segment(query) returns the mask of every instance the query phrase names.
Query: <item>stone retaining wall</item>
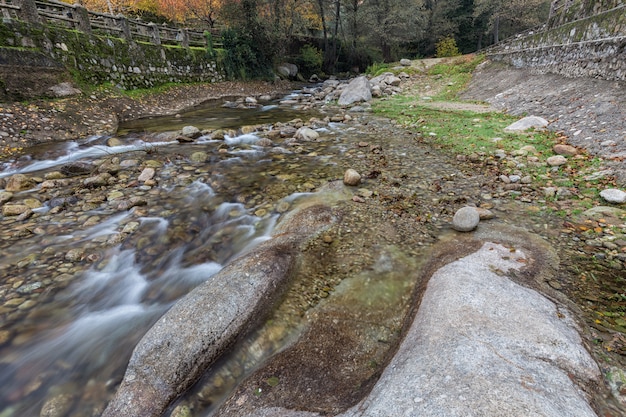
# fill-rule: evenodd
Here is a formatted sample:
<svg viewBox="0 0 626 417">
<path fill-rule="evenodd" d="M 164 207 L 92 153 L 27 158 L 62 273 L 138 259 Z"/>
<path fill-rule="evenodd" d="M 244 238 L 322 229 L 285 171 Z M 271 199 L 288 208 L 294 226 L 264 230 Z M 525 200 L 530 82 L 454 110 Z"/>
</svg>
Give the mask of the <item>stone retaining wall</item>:
<svg viewBox="0 0 626 417">
<path fill-rule="evenodd" d="M 156 45 L 146 42 L 137 42 L 111 36 L 88 34 L 78 31 L 35 24 L 29 24 L 15 20 L 5 20 L 0 26 L 0 75 L 10 73 L 21 73 L 26 69 L 32 72 L 40 71 L 43 75 L 53 67 L 61 66 L 76 79 L 95 85 L 109 82 L 123 89 L 149 88 L 167 83 L 214 82 L 225 80 L 224 72 L 219 68 L 216 56 L 207 48 L 164 45 Z M 3 77 L 2 81 L 5 95 L 16 99 L 15 92 L 26 86 L 12 85 L 20 82 L 19 77 Z M 27 55 L 45 56 L 59 65 L 52 65 L 41 60 L 32 61 L 27 69 L 18 57 Z M 37 62 L 43 62 L 40 66 Z"/>
<path fill-rule="evenodd" d="M 621 5 L 610 10 L 585 18 L 564 24 L 555 28 L 534 33 L 530 32 L 524 36 L 512 38 L 490 48 L 486 53 L 493 60 L 505 62 L 518 68 L 532 68 L 541 73 L 555 73 L 570 77 L 591 77 L 609 80 L 626 81 L 626 5 Z"/>
</svg>

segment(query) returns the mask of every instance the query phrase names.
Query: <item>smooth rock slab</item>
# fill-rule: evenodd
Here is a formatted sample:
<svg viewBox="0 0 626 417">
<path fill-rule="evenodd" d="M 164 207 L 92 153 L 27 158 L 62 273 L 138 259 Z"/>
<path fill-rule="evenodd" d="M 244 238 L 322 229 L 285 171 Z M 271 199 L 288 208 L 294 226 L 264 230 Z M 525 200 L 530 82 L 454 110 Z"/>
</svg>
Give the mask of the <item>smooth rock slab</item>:
<svg viewBox="0 0 626 417">
<path fill-rule="evenodd" d="M 595 416 L 582 391 L 573 381 L 602 383 L 598 367 L 585 349 L 569 314 L 535 291 L 519 285 L 502 275 L 502 271 L 522 268 L 524 254 L 497 244 L 485 243 L 479 251 L 449 264 L 435 272 L 429 282 L 416 317 L 404 341 L 368 397 L 358 405 L 344 413 L 342 417 L 371 416 L 389 416 L 392 409 L 395 416 L 482 416 L 575 416 L 580 417 Z"/>
</svg>

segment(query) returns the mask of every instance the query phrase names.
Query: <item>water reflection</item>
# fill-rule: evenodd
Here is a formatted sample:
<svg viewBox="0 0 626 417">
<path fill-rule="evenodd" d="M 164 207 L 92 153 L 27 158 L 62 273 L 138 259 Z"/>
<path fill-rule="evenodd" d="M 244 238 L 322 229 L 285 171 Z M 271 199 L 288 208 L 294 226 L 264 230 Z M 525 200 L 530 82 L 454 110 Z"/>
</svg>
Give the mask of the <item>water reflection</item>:
<svg viewBox="0 0 626 417">
<path fill-rule="evenodd" d="M 302 116 L 302 110 L 278 105 L 278 101 L 264 102 L 253 108 L 244 108 L 222 107 L 223 100 L 210 100 L 184 113 L 164 117 L 144 118 L 126 122 L 120 127 L 118 134 L 123 135 L 146 132 L 163 132 L 180 130 L 182 127 L 190 125 L 209 130 L 216 129 L 236 129 L 248 125 L 254 125 L 268 123 L 285 122 Z M 308 117 L 316 116 L 315 111 L 309 111 Z M 236 100 L 235 96 L 231 100 Z"/>
</svg>

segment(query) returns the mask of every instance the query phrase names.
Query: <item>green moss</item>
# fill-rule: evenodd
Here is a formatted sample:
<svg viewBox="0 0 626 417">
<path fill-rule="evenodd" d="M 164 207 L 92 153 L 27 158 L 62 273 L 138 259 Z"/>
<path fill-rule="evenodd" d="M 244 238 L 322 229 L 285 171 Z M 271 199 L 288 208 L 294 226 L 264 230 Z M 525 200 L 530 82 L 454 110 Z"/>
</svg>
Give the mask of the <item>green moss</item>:
<svg viewBox="0 0 626 417">
<path fill-rule="evenodd" d="M 22 22 L 12 21 L 6 24 L 0 24 L 0 46 L 21 47 L 23 38 L 28 38 L 36 45 L 38 50 L 48 55 L 65 66 L 82 89 L 85 89 L 112 81 L 127 88 L 153 86 L 170 83 L 174 80 L 179 81 L 199 81 L 207 63 L 217 60 L 208 56 L 206 48 L 200 47 L 184 48 L 178 45 L 165 45 L 157 46 L 147 42 L 132 42 L 106 34 L 88 34 L 58 26 L 27 25 Z M 179 69 L 178 74 L 170 75 L 158 72 L 148 73 L 147 68 L 169 66 L 168 62 L 172 63 L 172 67 Z M 43 45 L 52 45 L 51 51 L 44 49 Z M 137 72 L 131 70 L 136 67 L 142 70 Z M 112 71 L 113 66 L 122 71 Z"/>
</svg>

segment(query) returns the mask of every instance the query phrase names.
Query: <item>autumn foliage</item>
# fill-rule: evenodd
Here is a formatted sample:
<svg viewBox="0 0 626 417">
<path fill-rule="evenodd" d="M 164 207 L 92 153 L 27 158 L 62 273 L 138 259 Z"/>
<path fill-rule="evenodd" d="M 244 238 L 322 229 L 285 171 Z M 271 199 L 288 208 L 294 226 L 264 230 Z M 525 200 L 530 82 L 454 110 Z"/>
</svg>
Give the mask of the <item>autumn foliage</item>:
<svg viewBox="0 0 626 417">
<path fill-rule="evenodd" d="M 169 21 L 178 22 L 195 22 L 210 27 L 214 26 L 220 9 L 224 0 L 83 0 L 82 4 L 90 10 L 115 14 L 121 14 L 141 16 L 157 16 Z M 73 3 L 71 0 L 66 3 Z"/>
<path fill-rule="evenodd" d="M 319 63 L 321 57 L 321 71 L 328 73 L 363 70 L 373 62 L 388 62 L 404 57 L 447 55 L 473 52 L 487 45 L 547 20 L 550 0 L 276 0 L 82 0 L 82 4 L 90 10 L 124 15 L 158 23 L 172 23 L 195 29 L 206 30 L 223 38 L 226 30 L 231 31 L 228 44 L 234 49 L 227 54 L 235 75 L 242 72 L 241 65 L 247 65 L 245 75 L 259 74 L 258 67 L 266 62 L 288 60 L 311 72 L 320 72 Z"/>
</svg>

